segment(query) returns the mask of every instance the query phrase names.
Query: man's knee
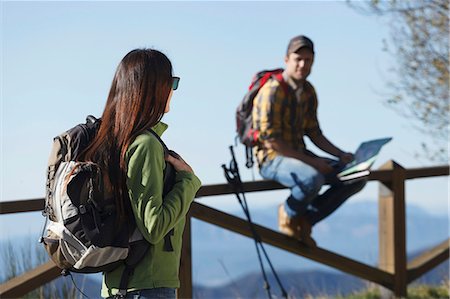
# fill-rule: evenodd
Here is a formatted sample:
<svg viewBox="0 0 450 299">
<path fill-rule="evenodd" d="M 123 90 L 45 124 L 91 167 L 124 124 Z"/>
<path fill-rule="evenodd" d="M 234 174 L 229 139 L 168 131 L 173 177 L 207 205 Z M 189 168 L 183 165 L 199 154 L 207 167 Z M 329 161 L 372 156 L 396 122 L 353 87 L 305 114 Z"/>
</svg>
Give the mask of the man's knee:
<svg viewBox="0 0 450 299">
<path fill-rule="evenodd" d="M 351 189 L 357 190 L 357 192 L 361 191 L 367 183 L 367 180 L 359 180 L 361 181 L 357 181 L 349 185 L 353 188 Z"/>
<path fill-rule="evenodd" d="M 345 185 L 344 189 L 345 188 L 347 190 L 346 193 L 350 193 L 352 195 L 357 193 L 361 191 L 365 186 L 367 182 L 367 180 L 361 180 Z"/>
<path fill-rule="evenodd" d="M 321 174 L 317 172 L 314 176 L 311 177 L 311 181 L 310 186 L 311 184 L 312 189 L 311 193 L 317 194 L 325 183 L 325 177 Z"/>
<path fill-rule="evenodd" d="M 317 195 L 325 182 L 325 179 L 323 175 L 317 172 L 309 176 L 302 179 L 300 179 L 293 173 L 292 175 L 297 186 L 301 189 L 305 196 L 305 197 L 309 197 Z"/>
</svg>

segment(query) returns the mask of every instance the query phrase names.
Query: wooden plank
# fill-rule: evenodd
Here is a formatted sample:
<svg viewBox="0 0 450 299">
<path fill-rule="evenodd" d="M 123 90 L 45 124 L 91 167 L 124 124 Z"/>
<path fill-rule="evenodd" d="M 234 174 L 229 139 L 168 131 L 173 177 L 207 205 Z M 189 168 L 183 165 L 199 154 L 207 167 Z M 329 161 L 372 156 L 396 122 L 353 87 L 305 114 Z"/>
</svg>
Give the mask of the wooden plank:
<svg viewBox="0 0 450 299">
<path fill-rule="evenodd" d="M 449 175 L 449 166 L 439 166 L 435 167 L 415 168 L 406 170 L 406 179 L 411 179 L 429 177 Z M 268 180 L 257 181 L 243 182 L 244 190 L 246 192 L 253 192 L 275 190 L 287 188 L 275 182 Z M 198 192 L 196 197 L 234 194 L 233 188 L 228 184 L 215 184 L 211 185 L 202 186 Z M 388 169 L 381 167 L 380 169 L 372 171 L 371 172 L 368 179 L 370 181 L 376 181 L 389 182 L 393 179 L 392 169 Z"/>
<path fill-rule="evenodd" d="M 286 189 L 286 187 L 274 181 L 268 180 L 262 180 L 256 181 L 243 182 L 243 187 L 245 192 L 250 192 L 271 191 L 275 190 Z M 210 185 L 202 186 L 197 193 L 196 198 L 201 197 L 221 195 L 225 195 L 234 194 L 234 190 L 232 186 L 228 184 L 216 184 Z M 392 170 L 378 170 L 370 173 L 369 180 L 385 181 L 389 181 L 392 177 Z"/>
<path fill-rule="evenodd" d="M 44 198 L 37 198 L 39 199 L 20 200 L 16 201 L 12 201 L 0 202 L 0 214 L 4 214 L 15 213 L 25 212 L 42 211 L 44 208 Z"/>
<path fill-rule="evenodd" d="M 389 288 L 393 288 L 393 275 L 381 270 L 364 264 L 337 254 L 318 247 L 314 248 L 307 247 L 302 243 L 295 239 L 261 226 L 255 224 L 255 228 L 261 238 L 262 241 L 268 244 L 290 252 L 324 264 L 367 280 L 369 280 Z M 242 219 L 222 212 L 198 203 L 194 202 L 191 207 L 192 216 L 198 219 L 221 227 L 248 237 L 252 237 L 252 235 L 248 222 Z"/>
<path fill-rule="evenodd" d="M 405 188 L 406 172 L 404 168 L 398 164 L 394 162 L 393 180 L 392 184 L 394 195 L 394 250 L 395 257 L 394 292 L 397 297 L 407 297 L 407 260 L 406 237 L 406 216 L 405 193 Z"/>
<path fill-rule="evenodd" d="M 260 181 L 252 181 L 243 183 L 243 187 L 245 192 L 271 191 L 272 190 L 285 189 L 286 187 L 274 181 L 266 180 L 262 180 Z M 221 195 L 225 195 L 234 194 L 234 188 L 229 184 L 217 184 L 211 185 L 202 186 L 198 192 L 197 191 L 196 197 L 201 197 Z"/>
<path fill-rule="evenodd" d="M 395 273 L 394 264 L 394 246 L 393 217 L 393 203 L 394 197 L 392 191 L 387 187 L 383 184 L 379 184 L 379 194 L 378 215 L 379 221 L 378 225 L 379 237 L 379 267 L 384 270 L 390 273 Z"/>
<path fill-rule="evenodd" d="M 186 216 L 186 222 L 183 234 L 182 249 L 181 253 L 180 268 L 180 287 L 177 291 L 177 298 L 193 298 L 192 285 L 192 261 L 191 226 L 191 218 L 190 213 Z"/>
<path fill-rule="evenodd" d="M 51 261 L 39 266 L 34 269 L 12 279 L 0 285 L 0 298 L 17 298 L 22 297 L 28 293 L 41 286 L 55 279 L 61 275 L 61 270 Z"/>
<path fill-rule="evenodd" d="M 449 238 L 438 245 L 431 249 L 430 249 L 419 256 L 410 261 L 407 266 L 408 270 L 408 283 L 413 281 L 448 259 L 449 259 L 450 252 L 449 248 L 450 242 Z"/>
<path fill-rule="evenodd" d="M 0 214 L 39 211 L 43 210 L 44 206 L 44 199 L 42 198 L 13 201 L 0 202 Z M 449 175 L 449 166 L 436 166 L 438 167 L 415 168 L 406 170 L 406 179 L 411 179 L 420 178 Z M 202 186 L 195 197 L 201 197 L 233 194 L 234 192 L 233 188 L 228 184 L 215 184 Z M 259 181 L 243 182 L 244 190 L 246 192 L 253 192 L 277 190 L 287 188 L 275 182 L 268 180 L 263 180 Z M 392 170 L 388 169 L 381 169 L 370 172 L 369 181 L 380 181 L 388 185 L 392 178 Z"/>
<path fill-rule="evenodd" d="M 383 170 L 392 170 L 392 182 L 389 188 L 380 183 L 379 196 L 379 262 L 380 268 L 394 275 L 394 294 L 398 297 L 405 297 L 407 290 L 407 281 L 406 262 L 407 258 L 406 251 L 406 222 L 405 199 L 405 169 L 394 161 L 389 161 L 380 168 Z"/>
<path fill-rule="evenodd" d="M 450 171 L 450 166 L 448 165 L 444 165 L 446 166 L 427 167 L 421 168 L 416 168 L 406 169 L 406 179 L 427 178 L 438 176 L 448 176 Z"/>
<path fill-rule="evenodd" d="M 370 172 L 368 181 L 379 181 L 385 183 L 389 183 L 392 179 L 392 170 L 388 169 L 377 169 L 379 170 L 372 171 Z"/>
</svg>

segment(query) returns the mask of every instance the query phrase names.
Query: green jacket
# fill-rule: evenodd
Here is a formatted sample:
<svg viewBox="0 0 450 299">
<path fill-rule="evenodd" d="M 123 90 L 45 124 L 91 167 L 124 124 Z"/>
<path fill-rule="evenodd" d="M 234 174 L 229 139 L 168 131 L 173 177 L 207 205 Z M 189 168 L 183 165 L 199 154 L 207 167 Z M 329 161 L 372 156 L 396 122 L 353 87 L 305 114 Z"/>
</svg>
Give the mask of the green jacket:
<svg viewBox="0 0 450 299">
<path fill-rule="evenodd" d="M 161 287 L 178 288 L 180 284 L 178 276 L 183 232 L 185 223 L 185 217 L 197 191 L 201 187 L 201 182 L 194 174 L 183 171 L 176 173 L 176 182 L 173 189 L 162 199 L 163 185 L 163 171 L 165 167 L 164 152 L 161 143 L 151 133 L 147 132 L 138 136 L 129 147 L 127 153 L 128 168 L 127 179 L 127 184 L 132 207 L 137 225 L 147 241 L 151 243 L 150 248 L 146 255 L 136 268 L 128 284 L 128 291 Z M 124 267 L 119 267 L 113 271 L 104 273 L 101 296 L 106 297 L 116 294 Z M 174 227 L 174 234 L 171 238 L 174 251 L 170 252 L 163 251 L 164 241 L 164 236 Z M 160 121 L 153 129 L 158 135 L 162 134 L 168 126 Z"/>
</svg>

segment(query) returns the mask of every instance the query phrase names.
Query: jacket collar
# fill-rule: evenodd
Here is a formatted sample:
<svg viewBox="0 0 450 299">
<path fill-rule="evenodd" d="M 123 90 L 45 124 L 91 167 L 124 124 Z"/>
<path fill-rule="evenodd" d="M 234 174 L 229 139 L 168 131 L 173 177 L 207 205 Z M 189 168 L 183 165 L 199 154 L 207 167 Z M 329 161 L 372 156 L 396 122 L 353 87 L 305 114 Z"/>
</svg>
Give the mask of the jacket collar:
<svg viewBox="0 0 450 299">
<path fill-rule="evenodd" d="M 160 121 L 156 125 L 151 128 L 158 136 L 162 136 L 164 132 L 165 132 L 168 127 L 169 126 L 165 123 Z"/>
<path fill-rule="evenodd" d="M 290 77 L 286 74 L 286 71 L 285 71 L 282 73 L 284 81 L 296 92 L 300 91 L 298 90 L 303 90 L 304 87 L 306 83 L 306 80 L 304 81 L 302 85 L 297 82 Z"/>
</svg>

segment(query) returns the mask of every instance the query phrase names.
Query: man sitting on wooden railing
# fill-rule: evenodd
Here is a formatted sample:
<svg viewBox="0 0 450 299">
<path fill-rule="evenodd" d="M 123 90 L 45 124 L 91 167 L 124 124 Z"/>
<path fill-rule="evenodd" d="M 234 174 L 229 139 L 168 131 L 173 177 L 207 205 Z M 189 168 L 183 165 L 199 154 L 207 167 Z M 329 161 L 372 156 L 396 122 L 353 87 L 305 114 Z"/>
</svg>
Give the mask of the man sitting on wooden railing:
<svg viewBox="0 0 450 299">
<path fill-rule="evenodd" d="M 319 157 L 306 150 L 303 139 L 304 135 L 308 136 L 314 144 L 324 151 L 338 158 L 344 164 L 350 162 L 353 158 L 352 154 L 343 151 L 334 145 L 323 135 L 318 123 L 316 110 L 318 103 L 314 88 L 306 79 L 310 73 L 314 57 L 314 49 L 312 41 L 304 36 L 297 36 L 290 41 L 285 59 L 286 68 L 282 74 L 282 79 L 270 78 L 259 91 L 254 100 L 253 111 L 253 126 L 259 133 L 259 142 L 256 151 L 261 174 L 264 178 L 274 180 L 291 189 L 291 194 L 283 205 L 279 205 L 279 229 L 283 232 L 299 239 L 310 246 L 316 246 L 315 242 L 311 237 L 311 227 L 335 211 L 347 198 L 363 189 L 365 181 L 344 185 L 336 180 L 331 180 L 331 187 L 323 194 L 318 196 L 319 191 L 326 181 L 325 177 L 335 170 L 329 163 L 329 159 Z"/>
</svg>

